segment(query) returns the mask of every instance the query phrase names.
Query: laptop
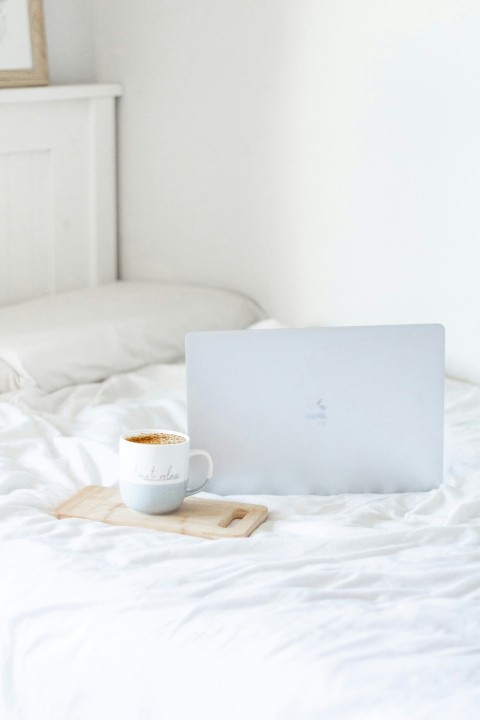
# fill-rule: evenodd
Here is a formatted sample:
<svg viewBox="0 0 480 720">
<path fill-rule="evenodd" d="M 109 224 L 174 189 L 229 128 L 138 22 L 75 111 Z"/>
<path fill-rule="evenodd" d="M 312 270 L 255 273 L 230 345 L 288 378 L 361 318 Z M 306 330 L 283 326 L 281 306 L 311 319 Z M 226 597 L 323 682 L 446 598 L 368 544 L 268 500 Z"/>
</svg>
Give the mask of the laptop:
<svg viewBox="0 0 480 720">
<path fill-rule="evenodd" d="M 192 447 L 207 450 L 213 458 L 214 474 L 208 489 L 217 494 L 302 494 L 385 493 L 429 490 L 440 485 L 443 478 L 444 372 L 444 327 L 437 324 L 196 332 L 186 335 L 188 427 Z"/>
</svg>

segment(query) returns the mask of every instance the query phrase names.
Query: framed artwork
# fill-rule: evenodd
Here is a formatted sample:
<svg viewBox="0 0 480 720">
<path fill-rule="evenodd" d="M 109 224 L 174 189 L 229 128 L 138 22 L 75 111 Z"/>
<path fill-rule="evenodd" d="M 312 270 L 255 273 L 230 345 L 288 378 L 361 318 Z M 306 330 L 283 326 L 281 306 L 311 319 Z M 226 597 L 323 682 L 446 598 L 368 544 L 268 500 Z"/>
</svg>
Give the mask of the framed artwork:
<svg viewBox="0 0 480 720">
<path fill-rule="evenodd" d="M 0 87 L 10 87 L 48 84 L 48 68 L 44 25 L 43 0 L 0 0 Z"/>
</svg>

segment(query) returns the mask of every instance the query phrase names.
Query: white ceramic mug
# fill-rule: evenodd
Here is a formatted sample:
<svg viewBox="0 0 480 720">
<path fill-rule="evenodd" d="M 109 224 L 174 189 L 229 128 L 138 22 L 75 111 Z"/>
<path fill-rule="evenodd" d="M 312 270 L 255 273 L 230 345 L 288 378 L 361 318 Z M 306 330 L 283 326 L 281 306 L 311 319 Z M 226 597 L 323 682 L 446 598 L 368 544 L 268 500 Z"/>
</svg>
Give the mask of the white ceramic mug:
<svg viewBox="0 0 480 720">
<path fill-rule="evenodd" d="M 213 463 L 210 454 L 203 450 L 190 450 L 190 439 L 188 435 L 176 431 L 157 429 L 141 429 L 128 432 L 121 436 L 119 450 L 119 485 L 121 497 L 126 505 L 132 509 L 146 514 L 161 514 L 171 512 L 180 506 L 185 497 L 201 491 L 212 477 Z M 192 490 L 188 483 L 190 457 L 200 455 L 206 458 L 208 464 L 205 482 Z M 128 440 L 135 437 L 150 434 L 165 434 L 177 436 L 180 441 L 169 444 L 150 444 Z"/>
</svg>

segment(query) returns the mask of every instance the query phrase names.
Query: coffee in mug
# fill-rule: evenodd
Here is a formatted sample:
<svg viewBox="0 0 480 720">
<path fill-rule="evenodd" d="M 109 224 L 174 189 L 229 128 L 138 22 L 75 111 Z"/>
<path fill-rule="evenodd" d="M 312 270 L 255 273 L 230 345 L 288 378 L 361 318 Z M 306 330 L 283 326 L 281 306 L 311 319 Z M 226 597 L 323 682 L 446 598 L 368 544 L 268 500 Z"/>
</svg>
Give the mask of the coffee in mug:
<svg viewBox="0 0 480 720">
<path fill-rule="evenodd" d="M 125 436 L 127 441 L 145 444 L 174 444 L 184 442 L 186 441 L 184 437 L 176 433 L 156 432 L 147 432 L 138 434 Z"/>
<path fill-rule="evenodd" d="M 119 450 L 119 485 L 121 497 L 126 505 L 136 511 L 148 514 L 162 514 L 172 512 L 180 506 L 185 497 L 201 491 L 212 477 L 213 467 L 211 456 L 205 450 L 190 450 L 190 439 L 188 435 L 171 430 L 142 429 L 128 432 L 121 436 Z M 207 460 L 206 479 L 199 487 L 191 488 L 188 481 L 190 458 L 194 456 L 202 456 Z"/>
</svg>

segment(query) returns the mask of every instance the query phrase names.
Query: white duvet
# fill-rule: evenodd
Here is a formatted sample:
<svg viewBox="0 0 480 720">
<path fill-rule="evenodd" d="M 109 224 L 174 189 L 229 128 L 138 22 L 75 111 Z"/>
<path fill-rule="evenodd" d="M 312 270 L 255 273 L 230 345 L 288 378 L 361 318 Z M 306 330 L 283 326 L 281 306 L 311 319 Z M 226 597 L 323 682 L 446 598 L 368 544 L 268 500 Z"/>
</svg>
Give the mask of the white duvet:
<svg viewBox="0 0 480 720">
<path fill-rule="evenodd" d="M 94 384 L 69 388 L 47 395 L 33 389 L 0 397 L 0 720 L 221 720 L 243 718 L 270 720 L 478 720 L 480 716 L 480 388 L 449 380 L 446 385 L 448 478 L 440 489 L 422 494 L 315 497 L 246 497 L 269 505 L 270 517 L 249 539 L 206 540 L 77 520 L 57 520 L 48 515 L 51 508 L 87 483 L 115 484 L 117 436 L 127 428 L 161 426 L 185 430 L 184 367 L 156 366 Z"/>
</svg>

